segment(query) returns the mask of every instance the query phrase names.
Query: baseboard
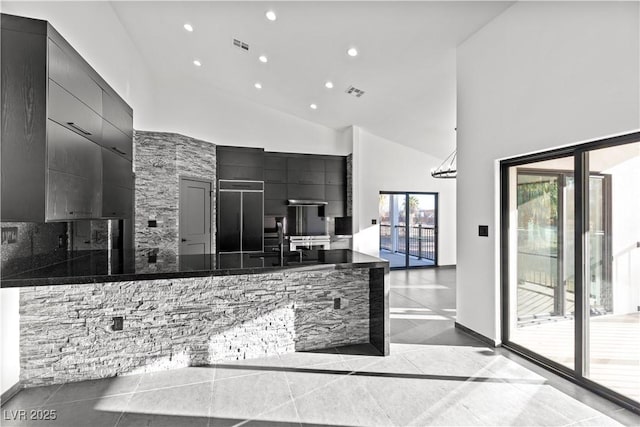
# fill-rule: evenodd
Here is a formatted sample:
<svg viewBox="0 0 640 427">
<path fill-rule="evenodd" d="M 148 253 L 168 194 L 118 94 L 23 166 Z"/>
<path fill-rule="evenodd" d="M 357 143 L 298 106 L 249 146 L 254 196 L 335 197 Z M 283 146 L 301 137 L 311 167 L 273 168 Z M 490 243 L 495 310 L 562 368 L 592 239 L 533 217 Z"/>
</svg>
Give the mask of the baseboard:
<svg viewBox="0 0 640 427">
<path fill-rule="evenodd" d="M 17 394 L 17 393 L 23 389 L 21 382 L 17 382 L 0 396 L 0 404 L 4 405 L 7 402 Z"/>
<path fill-rule="evenodd" d="M 455 321 L 455 328 L 461 331 L 486 344 L 492 348 L 498 347 L 500 345 L 496 341 L 477 332 Z"/>
<path fill-rule="evenodd" d="M 437 267 L 440 269 L 454 269 L 456 268 L 456 264 L 449 264 L 447 265 L 438 265 Z"/>
</svg>

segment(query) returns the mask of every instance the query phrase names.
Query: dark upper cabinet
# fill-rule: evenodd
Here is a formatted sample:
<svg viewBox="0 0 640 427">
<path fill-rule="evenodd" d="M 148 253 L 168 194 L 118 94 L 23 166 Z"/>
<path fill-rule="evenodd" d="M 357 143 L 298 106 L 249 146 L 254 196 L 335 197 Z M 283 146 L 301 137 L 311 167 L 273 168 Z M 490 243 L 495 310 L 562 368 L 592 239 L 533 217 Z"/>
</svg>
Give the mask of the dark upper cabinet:
<svg viewBox="0 0 640 427">
<path fill-rule="evenodd" d="M 48 157 L 47 168 L 48 177 L 47 181 L 46 216 L 47 221 L 53 221 L 75 219 L 88 219 L 101 217 L 102 195 L 102 165 L 101 148 L 85 138 L 50 120 L 47 127 L 48 135 L 47 153 Z"/>
<path fill-rule="evenodd" d="M 287 184 L 287 199 L 312 200 L 316 200 L 325 201 L 325 185 L 311 185 L 291 184 Z"/>
<path fill-rule="evenodd" d="M 134 184 L 133 175 L 131 171 L 132 166 L 130 161 L 105 148 L 102 148 L 103 173 L 102 174 L 103 185 L 102 202 L 102 217 L 107 218 L 114 218 L 129 217 L 132 215 L 133 193 Z"/>
<path fill-rule="evenodd" d="M 344 185 L 325 185 L 325 194 L 326 200 L 339 200 L 341 201 L 345 199 L 345 193 L 346 189 Z"/>
<path fill-rule="evenodd" d="M 217 146 L 218 179 L 264 181 L 264 150 L 256 148 Z"/>
<path fill-rule="evenodd" d="M 131 109 L 95 71 L 82 58 L 55 29 L 45 21 L 1 14 L 2 131 L 1 138 L 2 203 L 1 220 L 6 221 L 61 221 L 79 219 L 96 219 L 104 217 L 131 217 L 131 209 L 120 202 L 120 207 L 114 210 L 102 204 L 111 200 L 131 200 L 132 186 L 127 187 L 111 181 L 118 180 L 121 173 L 131 182 L 132 172 L 131 163 L 133 130 Z M 117 156 L 125 162 L 112 162 L 112 155 Z M 110 150 L 108 156 L 100 145 Z"/>
<path fill-rule="evenodd" d="M 329 217 L 341 217 L 345 216 L 346 209 L 344 200 L 329 200 L 327 204 L 324 207 L 324 216 Z"/>
<path fill-rule="evenodd" d="M 309 155 L 295 155 L 287 159 L 287 167 L 289 171 L 295 170 L 310 171 L 325 172 L 325 165 L 323 156 Z"/>
<path fill-rule="evenodd" d="M 304 170 L 300 170 L 295 169 L 287 171 L 287 183 L 294 184 L 312 184 L 321 185 L 325 184 L 325 175 L 324 171 Z"/>
<path fill-rule="evenodd" d="M 264 166 L 265 170 L 268 169 L 273 170 L 286 171 L 287 167 L 287 157 L 285 154 L 273 153 L 264 153 Z"/>
</svg>

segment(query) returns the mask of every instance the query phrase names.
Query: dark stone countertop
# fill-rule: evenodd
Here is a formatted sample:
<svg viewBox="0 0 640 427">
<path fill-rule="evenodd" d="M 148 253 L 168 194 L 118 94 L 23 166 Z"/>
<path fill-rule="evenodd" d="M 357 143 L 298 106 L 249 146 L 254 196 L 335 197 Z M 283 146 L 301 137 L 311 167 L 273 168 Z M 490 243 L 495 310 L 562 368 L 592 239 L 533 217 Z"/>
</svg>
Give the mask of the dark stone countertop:
<svg viewBox="0 0 640 427">
<path fill-rule="evenodd" d="M 389 268 L 388 261 L 346 249 L 320 250 L 305 250 L 301 252 L 286 252 L 282 264 L 278 253 L 231 253 L 196 255 L 176 255 L 173 251 L 152 250 L 144 249 L 125 254 L 119 251 L 96 250 L 76 251 L 53 257 L 24 258 L 11 260 L 10 265 L 5 265 L 0 275 L 1 288 L 130 281 L 230 275 L 269 273 L 280 271 L 307 271 L 325 269 L 367 268 L 384 268 L 387 272 Z"/>
</svg>

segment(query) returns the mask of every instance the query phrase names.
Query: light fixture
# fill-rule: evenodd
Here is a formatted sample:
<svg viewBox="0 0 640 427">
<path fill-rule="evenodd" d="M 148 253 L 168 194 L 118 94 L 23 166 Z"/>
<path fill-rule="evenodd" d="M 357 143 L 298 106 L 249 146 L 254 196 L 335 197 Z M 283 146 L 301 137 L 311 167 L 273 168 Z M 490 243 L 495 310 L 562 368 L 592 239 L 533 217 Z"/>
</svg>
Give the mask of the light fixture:
<svg viewBox="0 0 640 427">
<path fill-rule="evenodd" d="M 262 55 L 258 57 L 259 61 L 263 63 L 267 63 L 268 62 L 268 58 L 264 55 Z"/>
<path fill-rule="evenodd" d="M 184 25 L 184 29 L 189 32 L 193 32 L 194 29 L 193 28 L 191 24 L 187 23 L 185 24 Z"/>
<path fill-rule="evenodd" d="M 198 60 L 197 59 L 193 61 L 193 64 L 196 66 L 200 67 L 203 64 Z"/>
<path fill-rule="evenodd" d="M 457 174 L 457 165 L 456 160 L 457 150 L 454 150 L 437 168 L 432 168 L 430 172 L 432 177 L 437 178 L 456 178 Z"/>
<path fill-rule="evenodd" d="M 356 48 L 354 47 L 352 47 L 347 50 L 347 54 L 352 57 L 354 57 L 358 55 L 358 52 Z"/>
<path fill-rule="evenodd" d="M 325 84 L 325 87 L 329 89 L 332 89 L 334 86 L 332 82 L 331 81 L 327 81 Z"/>
<path fill-rule="evenodd" d="M 262 89 L 262 84 L 260 82 L 256 82 L 254 85 L 255 88 L 258 89 Z"/>
<path fill-rule="evenodd" d="M 265 13 L 266 18 L 270 21 L 274 21 L 278 18 L 273 10 L 270 10 Z"/>
<path fill-rule="evenodd" d="M 312 103 L 311 105 L 310 103 L 310 108 L 314 110 L 316 110 L 318 108 L 317 105 Z"/>
</svg>

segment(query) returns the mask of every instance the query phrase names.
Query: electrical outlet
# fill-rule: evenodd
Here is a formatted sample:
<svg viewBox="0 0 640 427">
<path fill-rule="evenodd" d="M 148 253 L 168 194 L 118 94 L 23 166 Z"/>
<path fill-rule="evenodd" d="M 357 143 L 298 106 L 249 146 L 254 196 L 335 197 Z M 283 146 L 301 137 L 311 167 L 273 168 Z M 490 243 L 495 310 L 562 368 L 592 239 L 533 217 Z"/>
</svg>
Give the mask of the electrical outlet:
<svg viewBox="0 0 640 427">
<path fill-rule="evenodd" d="M 341 307 L 341 298 L 334 298 L 334 309 L 340 309 Z"/>
<path fill-rule="evenodd" d="M 123 329 L 123 317 L 119 316 L 115 317 L 113 317 L 113 321 L 112 330 L 115 331 L 122 331 Z"/>
</svg>

